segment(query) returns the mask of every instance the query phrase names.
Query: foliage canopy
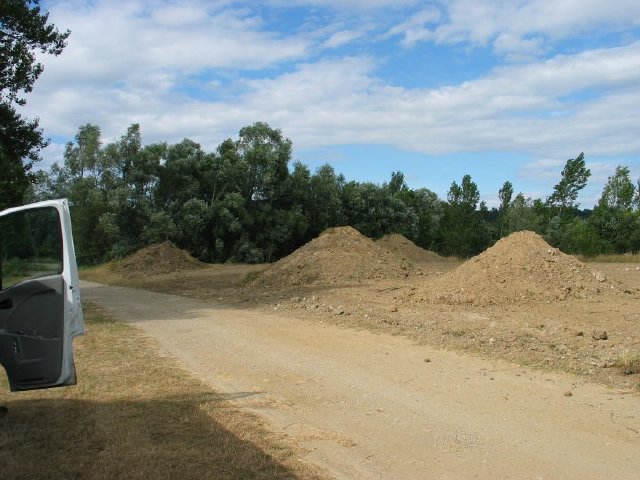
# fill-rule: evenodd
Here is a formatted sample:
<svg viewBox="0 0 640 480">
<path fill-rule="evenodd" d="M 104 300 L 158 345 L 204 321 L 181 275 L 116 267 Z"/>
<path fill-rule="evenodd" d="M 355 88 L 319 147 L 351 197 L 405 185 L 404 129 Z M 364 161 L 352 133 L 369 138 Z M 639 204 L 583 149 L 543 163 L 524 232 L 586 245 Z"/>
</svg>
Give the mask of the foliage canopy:
<svg viewBox="0 0 640 480">
<path fill-rule="evenodd" d="M 515 194 L 513 184 L 507 180 L 498 192 L 499 208 L 488 209 L 480 199 L 478 187 L 469 174 L 452 183 L 445 201 L 426 188 L 410 189 L 402 172 L 392 172 L 389 181 L 382 184 L 347 180 L 326 163 L 313 172 L 300 162 L 292 162 L 292 143 L 280 131 L 260 121 L 241 129 L 237 138 L 226 138 L 213 152 L 205 152 L 197 142 L 187 139 L 173 145 L 162 143 L 143 145 L 140 125 L 132 124 L 118 141 L 103 145 L 99 126 L 84 124 L 66 148 L 62 165 L 55 164 L 45 177 L 36 198 L 67 196 L 71 201 L 78 256 L 83 263 L 95 263 L 122 256 L 147 245 L 168 239 L 207 262 L 268 262 L 283 257 L 331 227 L 351 225 L 368 237 L 377 238 L 389 233 L 400 233 L 425 249 L 467 258 L 484 250 L 500 238 L 518 230 L 533 230 L 569 253 L 627 252 L 640 250 L 640 212 L 636 201 L 637 191 L 626 167 L 619 167 L 607 183 L 595 211 L 588 216 L 576 209 L 577 194 L 590 176 L 582 155 L 568 161 L 548 202 Z"/>
<path fill-rule="evenodd" d="M 31 172 L 33 164 L 39 159 L 39 152 L 47 143 L 39 128 L 38 119 L 29 120 L 22 118 L 15 107 L 27 103 L 23 95 L 32 91 L 33 85 L 44 69 L 43 65 L 36 61 L 36 51 L 56 56 L 60 54 L 65 46 L 69 31 L 61 32 L 48 22 L 48 14 L 41 11 L 38 0 L 3 0 L 0 4 L 0 184 L 3 194 L 0 200 L 0 208 L 21 203 L 25 191 L 35 177 Z"/>
</svg>

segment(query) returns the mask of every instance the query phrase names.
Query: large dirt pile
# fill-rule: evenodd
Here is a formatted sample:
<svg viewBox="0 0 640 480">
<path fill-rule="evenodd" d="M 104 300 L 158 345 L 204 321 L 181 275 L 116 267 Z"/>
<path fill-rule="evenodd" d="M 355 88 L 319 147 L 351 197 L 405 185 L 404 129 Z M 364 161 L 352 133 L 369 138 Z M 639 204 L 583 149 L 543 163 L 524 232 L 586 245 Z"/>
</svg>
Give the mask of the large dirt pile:
<svg viewBox="0 0 640 480">
<path fill-rule="evenodd" d="M 617 288 L 600 273 L 590 271 L 584 263 L 552 247 L 537 234 L 527 231 L 521 231 L 502 239 L 483 253 L 471 259 L 452 271 L 436 279 L 428 285 L 425 291 L 426 299 L 440 303 L 482 305 L 500 305 L 533 302 L 548 302 L 573 298 L 584 298 Z"/>
<path fill-rule="evenodd" d="M 178 248 L 171 241 L 167 241 L 146 247 L 134 253 L 120 261 L 114 263 L 113 270 L 126 277 L 135 278 L 187 270 L 193 270 L 207 267 L 206 265 L 193 257 L 187 252 Z"/>
<path fill-rule="evenodd" d="M 434 252 L 423 249 L 414 244 L 412 241 L 400 234 L 388 234 L 376 241 L 379 246 L 412 263 L 425 263 L 443 260 L 445 259 Z"/>
<path fill-rule="evenodd" d="M 326 285 L 380 278 L 405 278 L 412 270 L 411 265 L 380 246 L 351 227 L 339 227 L 326 230 L 321 235 L 288 256 L 278 261 L 262 272 L 251 283 L 255 285 L 278 286 L 317 285 Z"/>
</svg>

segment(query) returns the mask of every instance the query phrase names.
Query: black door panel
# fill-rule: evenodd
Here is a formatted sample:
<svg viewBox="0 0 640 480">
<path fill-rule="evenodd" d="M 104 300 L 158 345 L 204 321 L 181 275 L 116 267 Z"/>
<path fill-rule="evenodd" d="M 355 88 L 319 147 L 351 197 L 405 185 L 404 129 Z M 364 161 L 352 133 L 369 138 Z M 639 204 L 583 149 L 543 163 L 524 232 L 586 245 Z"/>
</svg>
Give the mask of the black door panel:
<svg viewBox="0 0 640 480">
<path fill-rule="evenodd" d="M 62 363 L 64 327 L 64 281 L 61 275 L 15 285 L 0 293 L 0 304 L 11 304 L 10 308 L 0 309 L 0 362 L 6 370 L 10 381 L 12 391 L 47 387 L 56 382 L 60 376 Z"/>
</svg>

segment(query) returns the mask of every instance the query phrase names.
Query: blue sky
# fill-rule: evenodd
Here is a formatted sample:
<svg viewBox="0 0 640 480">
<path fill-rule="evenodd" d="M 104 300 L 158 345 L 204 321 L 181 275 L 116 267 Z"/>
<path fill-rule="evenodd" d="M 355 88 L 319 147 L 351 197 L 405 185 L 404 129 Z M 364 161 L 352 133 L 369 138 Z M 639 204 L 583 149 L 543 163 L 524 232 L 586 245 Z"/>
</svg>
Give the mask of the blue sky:
<svg viewBox="0 0 640 480">
<path fill-rule="evenodd" d="M 449 0 L 445 1 L 375 0 L 158 1 L 142 0 L 49 0 L 42 3 L 58 28 L 72 30 L 67 48 L 58 58 L 43 58 L 45 69 L 25 107 L 26 114 L 40 117 L 41 125 L 52 142 L 44 154 L 44 167 L 61 160 L 65 143 L 73 138 L 79 126 L 89 122 L 101 126 L 105 143 L 117 139 L 131 123 L 140 123 L 145 143 L 192 138 L 209 151 L 254 121 L 266 121 L 293 141 L 295 158 L 314 169 L 327 162 L 349 179 L 379 182 L 389 180 L 392 171 L 402 170 L 410 187 L 427 187 L 444 197 L 452 181 L 470 173 L 488 206 L 495 206 L 499 187 L 508 179 L 528 197 L 549 196 L 566 160 L 584 152 L 593 177 L 579 200 L 590 209 L 617 165 L 629 165 L 635 180 L 640 176 L 640 3 L 636 0 Z"/>
</svg>

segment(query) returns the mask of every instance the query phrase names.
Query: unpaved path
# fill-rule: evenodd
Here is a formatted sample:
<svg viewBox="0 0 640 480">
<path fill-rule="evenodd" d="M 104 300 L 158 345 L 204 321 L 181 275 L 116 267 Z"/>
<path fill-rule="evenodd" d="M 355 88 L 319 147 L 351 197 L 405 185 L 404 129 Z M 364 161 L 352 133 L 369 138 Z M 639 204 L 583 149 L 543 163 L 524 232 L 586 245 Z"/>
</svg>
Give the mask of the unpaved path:
<svg viewBox="0 0 640 480">
<path fill-rule="evenodd" d="M 266 417 L 276 430 L 284 432 L 309 451 L 308 459 L 325 467 L 338 478 L 521 479 L 637 479 L 640 468 L 640 397 L 588 383 L 572 376 L 532 371 L 512 365 L 418 346 L 403 338 L 347 329 L 321 323 L 316 324 L 248 310 L 232 309 L 182 297 L 82 282 L 83 297 L 109 310 L 114 316 L 136 325 L 212 387 Z"/>
</svg>

